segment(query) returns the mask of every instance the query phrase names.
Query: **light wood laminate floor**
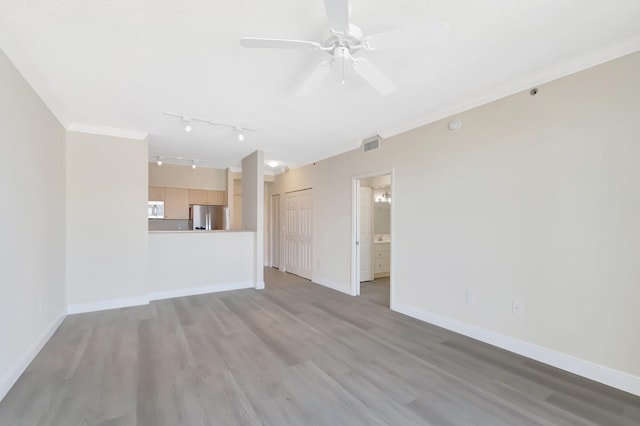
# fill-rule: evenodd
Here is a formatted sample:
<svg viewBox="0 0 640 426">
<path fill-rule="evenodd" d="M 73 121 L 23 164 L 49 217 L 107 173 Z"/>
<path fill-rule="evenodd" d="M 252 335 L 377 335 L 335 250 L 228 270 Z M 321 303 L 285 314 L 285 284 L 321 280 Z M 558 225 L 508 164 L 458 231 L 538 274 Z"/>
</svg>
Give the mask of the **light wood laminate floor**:
<svg viewBox="0 0 640 426">
<path fill-rule="evenodd" d="M 150 425 L 446 425 L 640 425 L 640 398 L 607 387 L 390 311 L 387 279 L 362 284 L 362 297 L 354 298 L 268 268 L 265 272 L 267 287 L 264 291 L 244 290 L 158 301 L 145 306 L 69 316 L 0 404 L 0 425 Z"/>
</svg>

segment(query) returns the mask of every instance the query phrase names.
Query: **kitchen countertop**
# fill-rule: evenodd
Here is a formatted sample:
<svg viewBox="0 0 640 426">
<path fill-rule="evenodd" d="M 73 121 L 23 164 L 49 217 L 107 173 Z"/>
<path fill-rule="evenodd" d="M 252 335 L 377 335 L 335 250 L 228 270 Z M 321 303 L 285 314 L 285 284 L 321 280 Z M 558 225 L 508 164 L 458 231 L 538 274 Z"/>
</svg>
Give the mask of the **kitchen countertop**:
<svg viewBox="0 0 640 426">
<path fill-rule="evenodd" d="M 174 234 L 178 233 L 197 234 L 225 233 L 236 233 L 255 232 L 248 230 L 167 230 L 160 230 L 156 231 L 148 231 L 148 233 L 153 234 Z"/>
</svg>

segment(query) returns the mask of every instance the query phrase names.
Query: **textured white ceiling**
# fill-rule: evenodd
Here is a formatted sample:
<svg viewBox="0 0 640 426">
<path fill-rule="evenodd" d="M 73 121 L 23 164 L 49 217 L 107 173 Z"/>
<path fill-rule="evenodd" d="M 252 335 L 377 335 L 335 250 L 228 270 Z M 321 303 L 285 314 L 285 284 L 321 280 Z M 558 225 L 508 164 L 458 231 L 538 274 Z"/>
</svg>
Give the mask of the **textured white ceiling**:
<svg viewBox="0 0 640 426">
<path fill-rule="evenodd" d="M 242 36 L 304 39 L 323 42 L 328 31 L 323 0 L 38 0 L 1 0 L 0 5 L 0 27 L 14 39 L 1 45 L 10 57 L 19 51 L 32 67 L 52 95 L 48 103 L 67 124 L 74 122 L 149 132 L 151 153 L 208 160 L 206 166 L 222 168 L 239 164 L 242 157 L 257 149 L 265 150 L 265 158 L 279 160 L 293 167 L 351 149 L 373 134 L 391 135 L 635 50 L 640 49 L 640 1 L 634 0 L 351 0 L 351 21 L 368 34 L 420 25 L 439 20 L 448 22 L 451 30 L 448 42 L 434 47 L 363 53 L 398 85 L 397 92 L 384 98 L 348 71 L 345 86 L 340 85 L 340 73 L 335 72 L 309 97 L 295 97 L 297 86 L 326 55 L 320 52 L 241 48 L 239 40 Z M 179 118 L 164 115 L 165 110 L 258 128 L 242 142 L 236 140 L 232 129 L 195 122 L 192 134 L 186 134 Z"/>
</svg>

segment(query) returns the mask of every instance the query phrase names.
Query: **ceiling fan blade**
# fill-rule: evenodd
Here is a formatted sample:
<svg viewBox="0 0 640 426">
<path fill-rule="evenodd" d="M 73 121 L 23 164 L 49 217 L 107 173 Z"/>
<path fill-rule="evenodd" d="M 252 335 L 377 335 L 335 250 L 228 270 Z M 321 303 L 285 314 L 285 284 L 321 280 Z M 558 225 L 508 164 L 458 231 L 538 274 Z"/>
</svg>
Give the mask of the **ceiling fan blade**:
<svg viewBox="0 0 640 426">
<path fill-rule="evenodd" d="M 392 93 L 396 90 L 395 84 L 374 65 L 370 62 L 363 58 L 357 58 L 352 61 L 353 70 L 382 95 L 388 95 Z"/>
<path fill-rule="evenodd" d="M 328 22 L 331 29 L 336 32 L 343 34 L 348 34 L 349 28 L 348 0 L 325 0 L 325 6 Z"/>
<path fill-rule="evenodd" d="M 311 50 L 311 51 L 320 49 L 322 47 L 320 43 L 301 40 L 278 39 L 264 38 L 248 38 L 241 38 L 240 43 L 243 47 L 252 48 L 273 48 L 286 49 Z"/>
<path fill-rule="evenodd" d="M 299 96 L 304 96 L 308 95 L 314 91 L 324 80 L 333 68 L 334 64 L 334 60 L 328 60 L 320 63 L 315 69 L 307 78 L 298 90 L 296 94 Z"/>
<path fill-rule="evenodd" d="M 397 48 L 416 47 L 427 44 L 434 43 L 440 43 L 447 40 L 449 32 L 449 25 L 445 22 L 435 22 L 425 26 L 396 30 L 372 35 L 365 38 L 363 42 L 367 50 L 381 50 Z"/>
</svg>

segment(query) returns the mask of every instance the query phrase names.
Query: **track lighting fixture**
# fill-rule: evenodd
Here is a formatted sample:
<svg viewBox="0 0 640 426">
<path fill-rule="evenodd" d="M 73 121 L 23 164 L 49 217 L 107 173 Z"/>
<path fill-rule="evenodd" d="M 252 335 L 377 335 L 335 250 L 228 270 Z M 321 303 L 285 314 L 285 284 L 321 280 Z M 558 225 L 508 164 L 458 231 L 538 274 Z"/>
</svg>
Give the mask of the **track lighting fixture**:
<svg viewBox="0 0 640 426">
<path fill-rule="evenodd" d="M 278 167 L 280 163 L 278 161 L 272 160 L 268 160 L 270 161 L 266 161 L 267 166 L 271 167 L 272 168 Z"/>
<path fill-rule="evenodd" d="M 239 141 L 243 141 L 245 138 L 245 131 L 256 131 L 256 129 L 245 127 L 235 123 L 225 122 L 196 117 L 179 114 L 171 112 L 165 112 L 165 114 L 182 118 L 182 120 L 187 123 L 184 128 L 187 133 L 190 133 L 192 130 L 192 122 L 197 121 L 207 123 L 216 126 L 223 126 L 230 127 L 234 128 L 237 133 L 237 137 Z"/>
<path fill-rule="evenodd" d="M 189 117 L 183 117 L 183 119 L 186 123 L 185 127 L 184 128 L 185 132 L 189 133 L 192 131 L 191 118 Z"/>
<path fill-rule="evenodd" d="M 163 165 L 166 159 L 171 160 L 168 164 L 181 165 L 190 165 L 192 169 L 196 169 L 198 164 L 205 163 L 209 160 L 187 158 L 180 156 L 174 156 L 154 154 L 149 155 L 150 162 L 155 161 L 158 166 Z"/>
</svg>

